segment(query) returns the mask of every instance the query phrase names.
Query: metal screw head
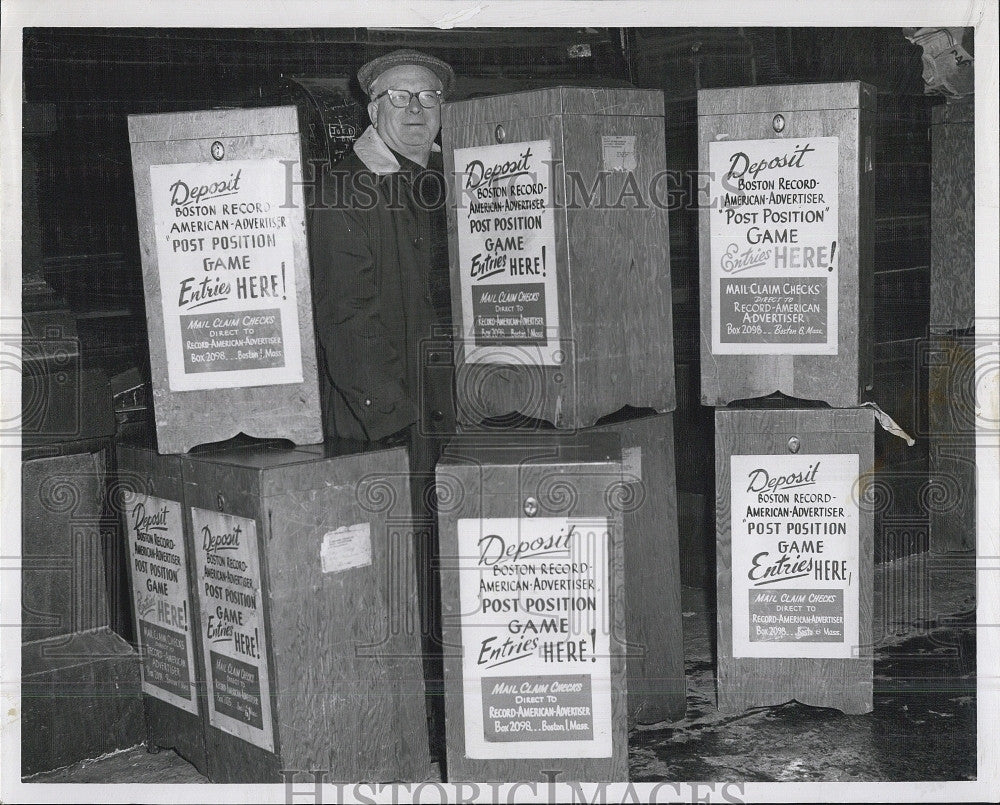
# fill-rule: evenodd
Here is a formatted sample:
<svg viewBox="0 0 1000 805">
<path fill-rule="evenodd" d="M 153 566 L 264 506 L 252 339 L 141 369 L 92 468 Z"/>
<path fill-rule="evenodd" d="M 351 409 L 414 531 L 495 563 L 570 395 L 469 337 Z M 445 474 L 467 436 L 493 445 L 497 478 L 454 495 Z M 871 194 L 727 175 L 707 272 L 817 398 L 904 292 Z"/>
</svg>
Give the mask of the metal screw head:
<svg viewBox="0 0 1000 805">
<path fill-rule="evenodd" d="M 529 497 L 525 499 L 523 507 L 526 516 L 531 517 L 535 516 L 539 510 L 538 501 L 533 497 Z"/>
<path fill-rule="evenodd" d="M 787 444 L 789 452 L 793 453 L 798 453 L 800 449 L 801 445 L 800 440 L 794 436 L 789 439 Z"/>
<path fill-rule="evenodd" d="M 772 125 L 775 132 L 779 133 L 784 130 L 785 124 L 785 120 L 782 114 L 776 114 L 772 121 Z"/>
<path fill-rule="evenodd" d="M 505 141 L 506 135 L 505 129 L 502 125 L 498 124 L 495 130 L 495 136 L 497 143 L 502 143 Z"/>
</svg>

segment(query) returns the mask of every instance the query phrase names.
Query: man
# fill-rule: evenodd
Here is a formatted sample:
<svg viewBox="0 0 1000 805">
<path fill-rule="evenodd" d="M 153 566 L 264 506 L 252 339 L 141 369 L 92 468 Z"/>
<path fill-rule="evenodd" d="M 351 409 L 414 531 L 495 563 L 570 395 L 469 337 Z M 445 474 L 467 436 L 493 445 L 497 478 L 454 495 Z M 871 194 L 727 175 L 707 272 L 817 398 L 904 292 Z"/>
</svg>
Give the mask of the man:
<svg viewBox="0 0 1000 805">
<path fill-rule="evenodd" d="M 447 432 L 453 417 L 450 383 L 439 382 L 440 373 L 421 378 L 421 342 L 427 342 L 449 322 L 447 294 L 439 292 L 447 283 L 447 244 L 444 217 L 444 193 L 440 151 L 434 142 L 440 128 L 440 105 L 455 81 L 448 64 L 418 51 L 400 50 L 366 63 L 357 75 L 370 100 L 368 111 L 371 123 L 336 169 L 323 178 L 321 203 L 312 212 L 310 233 L 316 327 L 320 346 L 324 415 L 327 436 L 373 442 L 389 437 L 400 442 L 422 417 L 422 432 Z"/>
<path fill-rule="evenodd" d="M 370 125 L 355 144 L 351 153 L 323 178 L 319 202 L 311 212 L 310 233 L 313 296 L 318 343 L 325 432 L 328 439 L 349 439 L 374 446 L 405 444 L 409 448 L 417 572 L 432 748 L 443 765 L 444 728 L 437 537 L 434 519 L 434 469 L 445 435 L 455 428 L 450 361 L 433 361 L 451 351 L 445 335 L 449 324 L 448 263 L 441 151 L 435 143 L 440 127 L 440 106 L 455 82 L 453 71 L 445 62 L 417 51 L 400 50 L 370 61 L 359 70 L 357 79 L 369 98 Z"/>
</svg>

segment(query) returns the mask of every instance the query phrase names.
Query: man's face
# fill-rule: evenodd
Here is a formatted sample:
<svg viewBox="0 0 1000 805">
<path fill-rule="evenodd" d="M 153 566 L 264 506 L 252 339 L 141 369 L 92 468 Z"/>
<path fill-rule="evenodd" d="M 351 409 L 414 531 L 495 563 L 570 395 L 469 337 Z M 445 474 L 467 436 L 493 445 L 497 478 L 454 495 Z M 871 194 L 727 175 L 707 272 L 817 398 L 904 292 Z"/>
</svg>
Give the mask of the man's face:
<svg viewBox="0 0 1000 805">
<path fill-rule="evenodd" d="M 386 95 L 369 104 L 368 110 L 371 119 L 383 141 L 396 151 L 411 158 L 421 155 L 424 160 L 440 128 L 440 107 L 423 108 L 414 95 L 405 108 L 395 108 Z M 413 65 L 402 65 L 386 71 L 379 76 L 372 88 L 372 96 L 389 89 L 404 89 L 414 93 L 422 90 L 442 88 L 441 82 L 434 73 L 424 67 Z"/>
</svg>

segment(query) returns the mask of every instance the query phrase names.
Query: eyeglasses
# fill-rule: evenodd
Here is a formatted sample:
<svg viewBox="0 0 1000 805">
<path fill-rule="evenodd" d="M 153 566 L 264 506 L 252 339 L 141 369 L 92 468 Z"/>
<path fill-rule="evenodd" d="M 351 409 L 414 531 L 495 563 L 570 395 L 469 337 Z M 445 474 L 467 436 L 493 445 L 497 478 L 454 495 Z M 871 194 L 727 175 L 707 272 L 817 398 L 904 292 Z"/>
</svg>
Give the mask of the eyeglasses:
<svg viewBox="0 0 1000 805">
<path fill-rule="evenodd" d="M 443 100 L 442 90 L 422 90 L 414 93 L 404 89 L 388 89 L 375 96 L 374 101 L 388 94 L 391 105 L 397 108 L 404 108 L 408 107 L 412 98 L 417 97 L 420 106 L 424 108 L 434 108 L 440 106 Z"/>
</svg>

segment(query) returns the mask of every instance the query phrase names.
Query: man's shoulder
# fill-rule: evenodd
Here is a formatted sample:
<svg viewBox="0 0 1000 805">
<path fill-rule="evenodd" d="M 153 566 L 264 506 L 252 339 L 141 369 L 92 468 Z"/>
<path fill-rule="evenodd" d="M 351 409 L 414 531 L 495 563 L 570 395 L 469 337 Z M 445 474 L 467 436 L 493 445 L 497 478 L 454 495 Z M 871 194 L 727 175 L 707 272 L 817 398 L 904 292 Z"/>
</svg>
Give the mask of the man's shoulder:
<svg viewBox="0 0 1000 805">
<path fill-rule="evenodd" d="M 324 168 L 324 172 L 331 175 L 344 174 L 371 173 L 369 169 L 352 148 L 342 159 L 332 165 L 328 163 Z"/>
<path fill-rule="evenodd" d="M 325 211 L 334 210 L 351 210 L 355 212 L 374 209 L 378 205 L 379 199 L 378 185 L 379 179 L 352 150 L 335 164 L 324 166 L 319 186 L 317 209 Z"/>
</svg>

